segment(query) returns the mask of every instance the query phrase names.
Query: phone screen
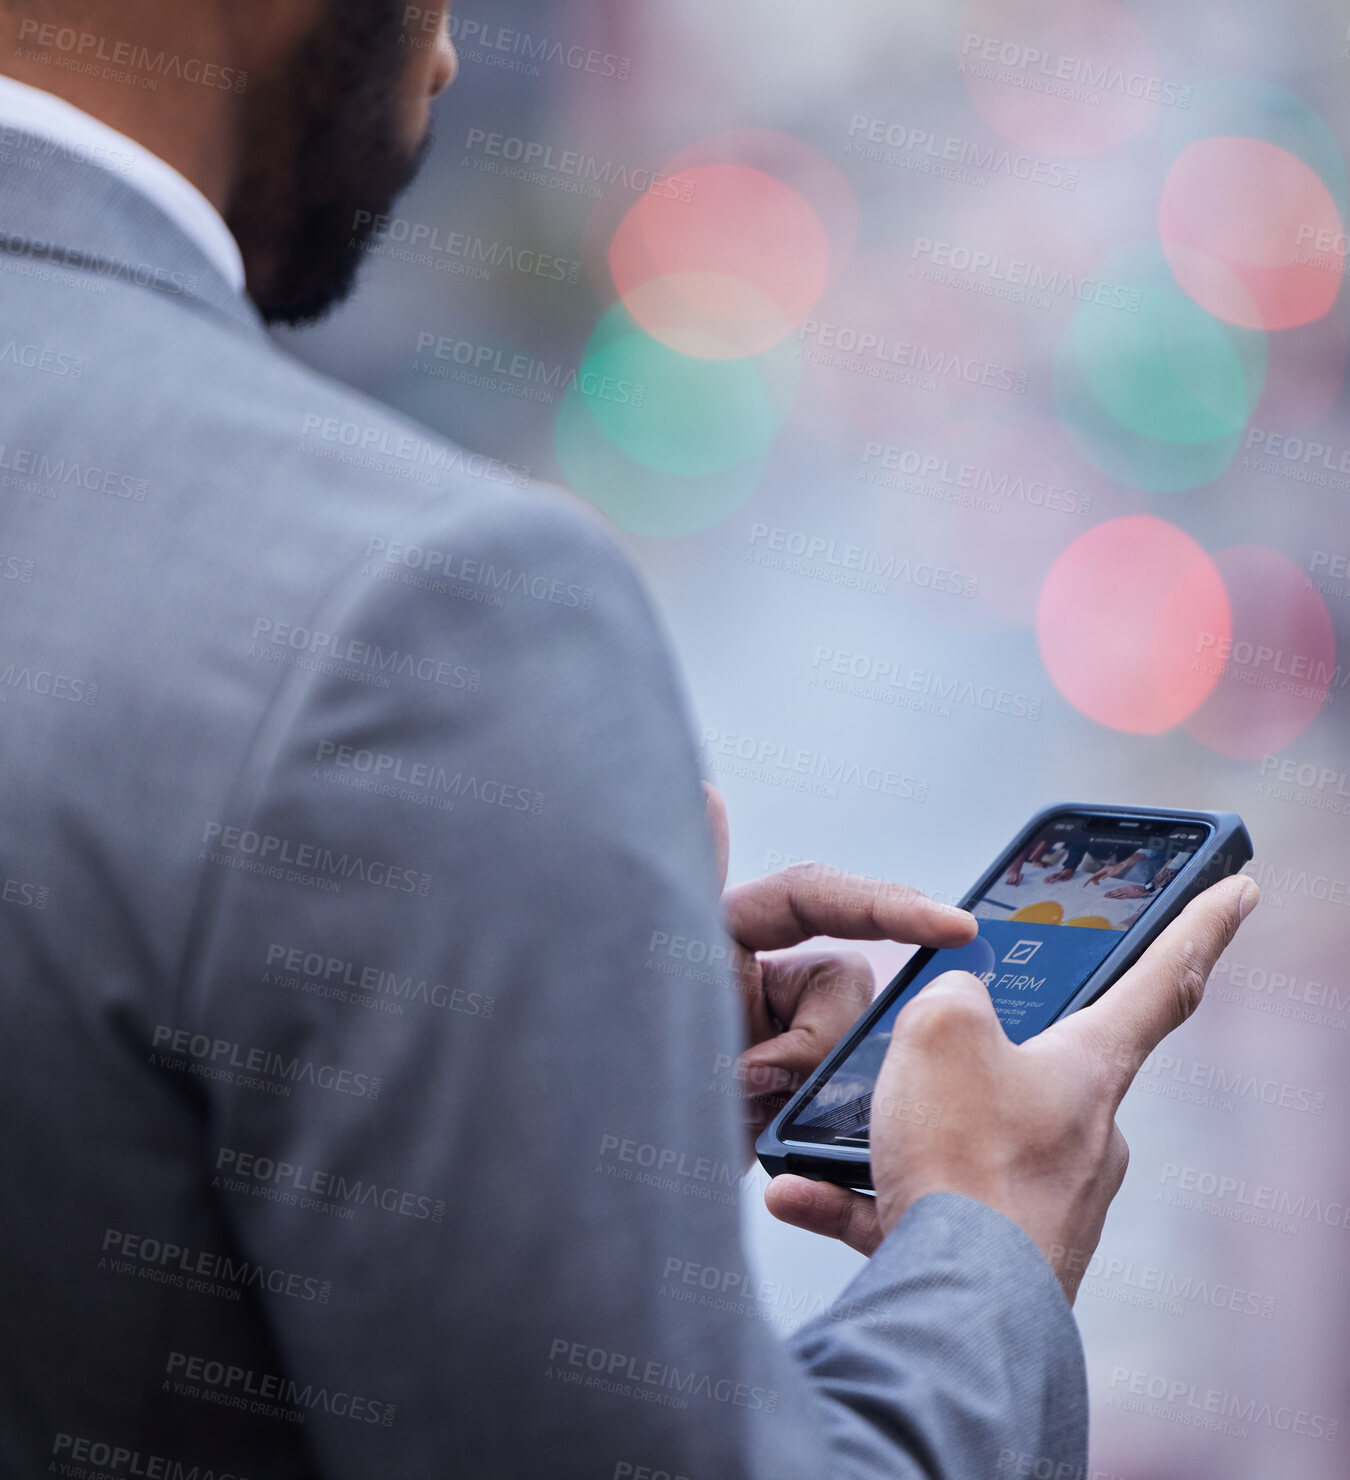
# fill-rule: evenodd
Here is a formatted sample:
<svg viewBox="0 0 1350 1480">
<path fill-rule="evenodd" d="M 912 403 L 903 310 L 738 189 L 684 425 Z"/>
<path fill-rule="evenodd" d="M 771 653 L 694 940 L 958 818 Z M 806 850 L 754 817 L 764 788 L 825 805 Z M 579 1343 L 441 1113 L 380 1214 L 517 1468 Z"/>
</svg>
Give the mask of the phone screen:
<svg viewBox="0 0 1350 1480">
<path fill-rule="evenodd" d="M 931 951 L 925 963 L 849 1054 L 802 1104 L 780 1134 L 793 1141 L 858 1146 L 867 1145 L 872 1094 L 898 1012 L 926 983 L 949 970 L 969 971 L 984 980 L 1003 1028 L 1013 1042 L 1021 1042 L 1050 1025 L 1134 923 L 1154 904 L 1210 834 L 1207 824 L 1113 818 L 1069 813 L 1051 817 L 1026 845 L 1006 855 L 992 881 L 970 907 L 978 922 L 978 935 L 964 947 Z"/>
</svg>

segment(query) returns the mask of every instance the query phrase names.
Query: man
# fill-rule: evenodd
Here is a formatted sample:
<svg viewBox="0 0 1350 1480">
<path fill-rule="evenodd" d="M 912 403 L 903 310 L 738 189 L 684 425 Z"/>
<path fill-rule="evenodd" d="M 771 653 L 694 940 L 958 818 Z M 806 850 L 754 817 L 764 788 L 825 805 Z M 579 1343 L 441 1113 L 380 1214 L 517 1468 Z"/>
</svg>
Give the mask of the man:
<svg viewBox="0 0 1350 1480">
<path fill-rule="evenodd" d="M 864 1003 L 871 984 L 856 957 L 773 955 L 817 934 L 959 945 L 974 922 L 905 891 L 806 867 L 737 888 L 724 902 L 739 952 L 730 989 L 717 896 L 727 825 L 714 795 L 710 838 L 683 702 L 639 586 L 597 524 L 557 493 L 538 493 L 276 353 L 262 324 L 315 318 L 351 285 L 351 222 L 380 214 L 415 170 L 434 96 L 455 72 L 443 10 L 378 0 L 0 0 L 0 350 L 2 859 L 5 1341 L 0 1349 L 0 1467 L 5 1475 L 281 1476 L 962 1476 L 1076 1471 L 1085 1461 L 1085 1379 L 1070 1302 L 1126 1163 L 1113 1112 L 1140 1060 L 1192 1007 L 1255 888 L 1229 880 L 1192 907 L 1107 1000 L 1024 1046 L 1009 1043 L 974 977 L 943 977 L 902 1014 L 882 1080 L 941 1111 L 922 1126 L 877 1117 L 875 1200 L 785 1177 L 769 1191 L 775 1214 L 874 1255 L 837 1304 L 788 1343 L 726 1301 L 686 1298 L 744 1281 L 736 1204 L 744 1131 L 716 1067 L 737 1050 L 751 1091 L 771 1094 L 810 1071 Z"/>
</svg>

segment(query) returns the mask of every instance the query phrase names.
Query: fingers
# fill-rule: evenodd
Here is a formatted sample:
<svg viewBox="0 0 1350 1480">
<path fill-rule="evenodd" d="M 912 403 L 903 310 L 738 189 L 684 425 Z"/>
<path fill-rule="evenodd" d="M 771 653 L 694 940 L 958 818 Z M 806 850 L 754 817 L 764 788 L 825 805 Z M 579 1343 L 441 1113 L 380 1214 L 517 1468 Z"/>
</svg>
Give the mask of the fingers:
<svg viewBox="0 0 1350 1480">
<path fill-rule="evenodd" d="M 878 1217 L 875 1199 L 840 1186 L 788 1174 L 775 1177 L 766 1189 L 765 1202 L 769 1212 L 778 1220 L 809 1232 L 837 1239 L 862 1254 L 870 1256 L 882 1240 L 883 1234 Z"/>
<path fill-rule="evenodd" d="M 729 864 L 729 825 L 725 802 L 719 790 L 705 780 L 702 784 L 705 792 L 706 813 L 709 829 L 712 836 L 717 877 L 717 885 L 719 892 L 724 888 Z"/>
<path fill-rule="evenodd" d="M 853 875 L 816 863 L 804 863 L 732 888 L 723 896 L 730 934 L 752 951 L 787 948 L 822 934 L 842 939 L 888 939 L 925 946 L 948 947 L 963 945 L 976 935 L 976 922 L 968 912 L 936 903 L 908 887 Z"/>
<path fill-rule="evenodd" d="M 1102 1064 L 1117 1105 L 1143 1062 L 1167 1034 L 1184 1022 L 1199 1004 L 1211 969 L 1259 898 L 1258 886 L 1248 876 L 1239 875 L 1220 881 L 1191 902 L 1146 951 L 1139 961 L 1096 1002 L 1045 1031 L 1059 1041 L 1078 1039 Z"/>
<path fill-rule="evenodd" d="M 740 1057 L 747 1087 L 753 1095 L 794 1089 L 813 1071 L 870 1004 L 876 986 L 869 961 L 855 951 L 797 955 L 763 960 L 762 994 L 774 1019 L 789 1025 L 786 1030 L 755 1044 Z"/>
</svg>

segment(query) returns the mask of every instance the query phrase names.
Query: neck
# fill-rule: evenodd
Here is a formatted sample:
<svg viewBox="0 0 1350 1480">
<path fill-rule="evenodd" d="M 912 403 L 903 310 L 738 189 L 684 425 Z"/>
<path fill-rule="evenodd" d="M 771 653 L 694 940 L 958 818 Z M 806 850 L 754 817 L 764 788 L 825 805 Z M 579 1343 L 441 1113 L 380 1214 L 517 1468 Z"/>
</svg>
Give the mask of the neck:
<svg viewBox="0 0 1350 1480">
<path fill-rule="evenodd" d="M 235 90 L 242 75 L 229 34 L 217 22 L 215 7 L 190 1 L 167 8 L 129 2 L 72 20 L 48 19 L 45 8 L 35 6 L 27 13 L 11 13 L 0 0 L 0 72 L 65 100 L 136 141 L 182 173 L 224 214 L 230 194 L 237 157 L 234 145 L 240 96 Z"/>
</svg>

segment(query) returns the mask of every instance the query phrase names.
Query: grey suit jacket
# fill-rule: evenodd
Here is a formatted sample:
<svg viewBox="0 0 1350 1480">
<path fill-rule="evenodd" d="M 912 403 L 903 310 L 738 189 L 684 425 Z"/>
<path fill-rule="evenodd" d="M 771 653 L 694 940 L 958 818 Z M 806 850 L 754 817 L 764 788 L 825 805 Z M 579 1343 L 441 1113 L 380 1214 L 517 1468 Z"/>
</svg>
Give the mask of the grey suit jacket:
<svg viewBox="0 0 1350 1480">
<path fill-rule="evenodd" d="M 919 1201 L 841 1298 L 785 1342 L 747 1269 L 737 1224 L 742 1128 L 722 1072 L 742 1033 L 737 993 L 673 940 L 717 943 L 721 927 L 690 727 L 672 666 L 639 583 L 595 520 L 510 466 L 472 457 L 284 357 L 191 242 L 116 175 L 21 142 L 0 163 L 0 1139 L 4 1196 L 0 1208 L 0 1468 L 4 1475 L 592 1477 L 1077 1477 L 1086 1460 L 1085 1371 L 1075 1322 L 1044 1258 L 1018 1227 L 978 1202 L 948 1194 Z"/>
</svg>

